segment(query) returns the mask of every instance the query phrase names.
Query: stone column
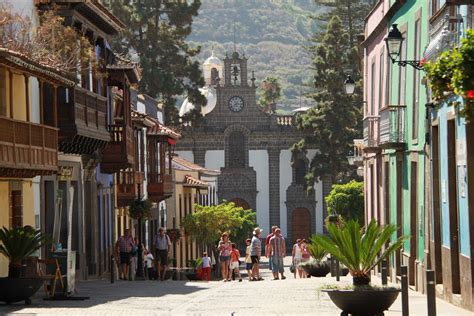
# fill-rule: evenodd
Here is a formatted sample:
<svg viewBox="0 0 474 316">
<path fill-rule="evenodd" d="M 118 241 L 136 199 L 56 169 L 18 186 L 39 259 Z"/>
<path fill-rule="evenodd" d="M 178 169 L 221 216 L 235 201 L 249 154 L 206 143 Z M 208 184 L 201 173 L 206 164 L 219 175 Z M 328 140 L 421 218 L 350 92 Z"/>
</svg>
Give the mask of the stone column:
<svg viewBox="0 0 474 316">
<path fill-rule="evenodd" d="M 269 212 L 270 226 L 268 232 L 270 232 L 270 227 L 274 225 L 280 226 L 280 149 L 274 148 L 268 149 L 269 169 Z"/>
</svg>

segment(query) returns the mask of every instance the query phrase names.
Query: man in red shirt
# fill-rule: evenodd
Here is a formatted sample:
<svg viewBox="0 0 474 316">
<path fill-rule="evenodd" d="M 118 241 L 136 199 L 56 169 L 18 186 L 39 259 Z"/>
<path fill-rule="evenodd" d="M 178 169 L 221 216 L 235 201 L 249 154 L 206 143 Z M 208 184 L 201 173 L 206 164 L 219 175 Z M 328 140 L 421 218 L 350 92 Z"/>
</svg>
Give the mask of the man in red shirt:
<svg viewBox="0 0 474 316">
<path fill-rule="evenodd" d="M 271 227 L 271 233 L 267 235 L 265 242 L 265 255 L 269 260 L 269 269 L 272 270 L 272 261 L 270 247 L 270 239 L 274 236 L 275 230 L 279 227 L 275 225 Z"/>
</svg>

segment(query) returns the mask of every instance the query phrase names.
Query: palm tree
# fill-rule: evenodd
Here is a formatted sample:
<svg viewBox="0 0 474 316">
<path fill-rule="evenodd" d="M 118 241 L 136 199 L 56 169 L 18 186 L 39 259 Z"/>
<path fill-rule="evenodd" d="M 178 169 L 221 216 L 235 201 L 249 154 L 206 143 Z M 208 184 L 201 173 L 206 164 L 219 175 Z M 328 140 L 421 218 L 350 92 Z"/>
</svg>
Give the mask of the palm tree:
<svg viewBox="0 0 474 316">
<path fill-rule="evenodd" d="M 353 278 L 353 285 L 366 285 L 370 283 L 370 271 L 384 259 L 401 247 L 403 243 L 408 237 L 402 236 L 390 242 L 391 238 L 397 230 L 397 226 L 390 224 L 391 225 L 379 226 L 373 219 L 366 228 L 361 228 L 357 221 L 351 220 L 346 223 L 342 228 L 330 223 L 328 226 L 328 235 L 316 235 L 312 237 L 312 242 L 317 244 L 337 259 L 348 268 Z"/>
<path fill-rule="evenodd" d="M 50 238 L 42 233 L 40 230 L 36 230 L 30 226 L 26 226 L 24 227 L 19 227 L 8 229 L 4 226 L 0 231 L 0 253 L 6 256 L 9 260 L 9 272 L 8 277 L 12 278 L 16 278 L 20 277 L 21 269 L 21 261 L 32 254 L 43 246 L 50 242 Z"/>
</svg>

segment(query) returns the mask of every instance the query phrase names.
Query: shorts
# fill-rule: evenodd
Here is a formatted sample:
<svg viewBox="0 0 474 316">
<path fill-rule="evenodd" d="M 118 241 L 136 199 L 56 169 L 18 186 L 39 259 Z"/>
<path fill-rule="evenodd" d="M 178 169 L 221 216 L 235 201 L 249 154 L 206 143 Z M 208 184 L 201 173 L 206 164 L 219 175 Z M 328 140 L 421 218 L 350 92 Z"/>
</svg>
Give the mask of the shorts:
<svg viewBox="0 0 474 316">
<path fill-rule="evenodd" d="M 156 261 L 162 265 L 168 265 L 168 252 L 169 251 L 165 250 L 156 249 Z"/>
<path fill-rule="evenodd" d="M 259 259 L 258 256 L 252 256 L 254 255 L 251 256 L 252 264 L 254 264 L 259 263 Z"/>
<path fill-rule="evenodd" d="M 221 263 L 224 262 L 229 262 L 230 260 L 230 256 L 219 256 L 219 260 Z"/>
<path fill-rule="evenodd" d="M 235 269 L 239 269 L 239 262 L 237 261 L 233 261 L 235 262 L 231 262 L 230 265 L 230 269 L 233 270 Z"/>
<path fill-rule="evenodd" d="M 129 252 L 120 252 L 120 264 L 125 264 L 129 265 L 130 264 L 130 260 L 131 256 Z"/>
<path fill-rule="evenodd" d="M 272 272 L 275 273 L 284 273 L 283 257 L 276 256 L 272 256 Z"/>
<path fill-rule="evenodd" d="M 254 265 L 250 262 L 251 263 L 246 263 L 246 270 L 251 270 L 252 269 L 252 265 Z"/>
</svg>

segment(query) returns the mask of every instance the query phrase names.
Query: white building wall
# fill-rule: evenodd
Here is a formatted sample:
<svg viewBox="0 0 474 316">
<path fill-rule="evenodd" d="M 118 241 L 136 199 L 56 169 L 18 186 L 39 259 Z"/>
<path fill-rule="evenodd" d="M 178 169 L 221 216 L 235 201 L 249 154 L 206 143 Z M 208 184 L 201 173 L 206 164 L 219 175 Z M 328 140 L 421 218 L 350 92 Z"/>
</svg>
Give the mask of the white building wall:
<svg viewBox="0 0 474 316">
<path fill-rule="evenodd" d="M 288 229 L 287 216 L 287 207 L 285 202 L 286 200 L 286 192 L 292 181 L 292 174 L 291 159 L 292 155 L 290 150 L 281 150 L 280 153 L 280 226 L 282 233 L 286 238 Z"/>
<path fill-rule="evenodd" d="M 324 221 L 323 216 L 323 188 L 322 181 L 318 181 L 320 182 L 315 182 L 314 187 L 315 191 L 316 209 L 316 232 L 319 233 L 323 233 L 323 225 Z M 310 162 L 312 158 L 313 158 L 317 151 L 318 150 L 308 150 L 307 157 Z"/>
<path fill-rule="evenodd" d="M 205 166 L 203 166 L 207 169 L 220 171 L 221 168 L 225 167 L 225 154 L 224 150 L 207 150 L 205 154 Z"/>
<path fill-rule="evenodd" d="M 254 168 L 256 172 L 257 178 L 256 180 L 257 192 L 256 210 L 257 214 L 257 222 L 260 227 L 266 228 L 270 226 L 269 217 L 269 173 L 268 154 L 267 150 L 249 150 L 249 166 Z"/>
<path fill-rule="evenodd" d="M 175 155 L 176 154 L 181 157 L 191 162 L 194 162 L 194 156 L 192 151 L 175 151 Z"/>
</svg>

